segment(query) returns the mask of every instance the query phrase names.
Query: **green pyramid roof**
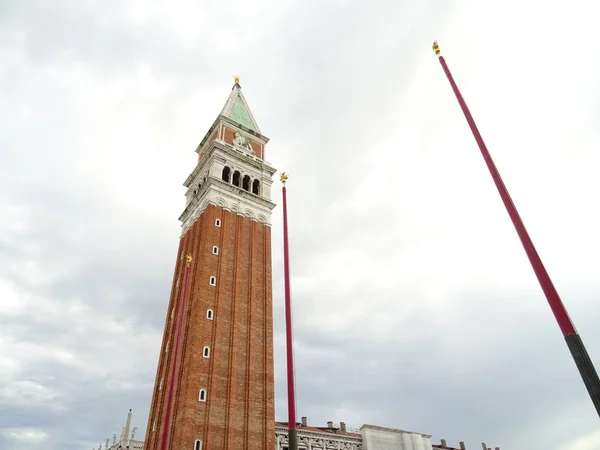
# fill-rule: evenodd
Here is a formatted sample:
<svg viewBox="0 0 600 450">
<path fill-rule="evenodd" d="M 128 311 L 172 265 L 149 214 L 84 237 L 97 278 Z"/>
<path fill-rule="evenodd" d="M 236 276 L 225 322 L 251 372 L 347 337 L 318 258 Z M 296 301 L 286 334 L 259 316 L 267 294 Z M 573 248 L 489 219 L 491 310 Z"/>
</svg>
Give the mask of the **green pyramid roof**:
<svg viewBox="0 0 600 450">
<path fill-rule="evenodd" d="M 222 115 L 251 130 L 260 133 L 260 130 L 255 120 L 241 91 L 241 87 L 237 82 L 233 88 L 231 93 L 221 113 Z"/>
</svg>

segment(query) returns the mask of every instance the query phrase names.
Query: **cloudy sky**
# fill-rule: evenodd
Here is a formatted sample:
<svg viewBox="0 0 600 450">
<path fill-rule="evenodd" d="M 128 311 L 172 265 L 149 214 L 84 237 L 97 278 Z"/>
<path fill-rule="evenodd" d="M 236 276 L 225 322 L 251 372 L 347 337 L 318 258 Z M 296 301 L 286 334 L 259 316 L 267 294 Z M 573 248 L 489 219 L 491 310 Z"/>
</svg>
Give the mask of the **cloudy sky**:
<svg viewBox="0 0 600 450">
<path fill-rule="evenodd" d="M 196 163 L 194 150 L 227 99 L 236 73 L 263 132 L 271 138 L 266 157 L 278 169 L 288 171 L 297 375 L 298 414 L 316 425 L 342 421 L 356 427 L 368 423 L 423 432 L 475 450 L 483 442 L 506 449 L 592 450 L 600 448 L 599 421 L 430 43 L 437 38 L 527 227 L 596 365 L 600 370 L 600 249 L 598 200 L 600 156 L 600 67 L 596 53 L 597 5 L 590 1 L 551 2 L 531 1 L 282 1 L 2 0 L 0 8 L 0 449 L 90 449 L 122 429 L 128 408 L 134 409 L 134 424 L 144 432 L 179 235 L 178 217 L 184 206 L 183 182 Z M 277 419 L 286 421 L 281 206 L 273 215 L 273 237 Z M 280 205 L 278 182 L 273 199 Z"/>
</svg>

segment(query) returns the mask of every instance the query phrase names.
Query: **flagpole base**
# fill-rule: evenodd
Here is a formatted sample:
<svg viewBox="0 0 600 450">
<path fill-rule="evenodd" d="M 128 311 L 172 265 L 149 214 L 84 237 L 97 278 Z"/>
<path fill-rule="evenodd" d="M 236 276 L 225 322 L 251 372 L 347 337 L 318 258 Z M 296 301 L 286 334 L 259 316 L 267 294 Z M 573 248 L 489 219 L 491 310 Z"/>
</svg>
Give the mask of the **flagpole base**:
<svg viewBox="0 0 600 450">
<path fill-rule="evenodd" d="M 289 450 L 298 450 L 298 439 L 297 430 L 295 429 L 289 429 L 288 432 L 288 438 L 289 442 L 288 447 Z"/>
<path fill-rule="evenodd" d="M 574 360 L 598 414 L 600 415 L 600 379 L 596 371 L 592 361 L 584 346 L 583 342 L 578 334 L 566 335 L 565 340 Z"/>
</svg>

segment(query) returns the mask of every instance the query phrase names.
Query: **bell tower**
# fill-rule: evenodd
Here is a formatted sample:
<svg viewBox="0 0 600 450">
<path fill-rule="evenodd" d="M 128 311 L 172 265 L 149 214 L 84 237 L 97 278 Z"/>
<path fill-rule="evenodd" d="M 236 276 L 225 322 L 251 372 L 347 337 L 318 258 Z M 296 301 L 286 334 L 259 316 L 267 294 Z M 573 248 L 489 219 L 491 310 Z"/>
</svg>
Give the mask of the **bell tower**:
<svg viewBox="0 0 600 450">
<path fill-rule="evenodd" d="M 274 204 L 271 200 L 272 177 L 276 171 L 265 159 L 265 149 L 268 139 L 261 132 L 248 106 L 237 79 L 221 112 L 196 149 L 199 162 L 183 184 L 187 188 L 185 209 L 179 218 L 182 229 L 151 405 L 144 450 L 273 450 L 275 445 L 271 238 L 270 219 Z"/>
</svg>

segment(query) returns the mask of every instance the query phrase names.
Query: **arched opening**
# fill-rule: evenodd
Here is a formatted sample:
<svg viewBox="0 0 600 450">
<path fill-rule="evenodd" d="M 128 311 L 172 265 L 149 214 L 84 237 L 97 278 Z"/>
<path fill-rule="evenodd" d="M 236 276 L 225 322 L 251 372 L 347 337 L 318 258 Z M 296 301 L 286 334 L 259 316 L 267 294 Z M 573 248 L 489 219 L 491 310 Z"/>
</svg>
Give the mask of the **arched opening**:
<svg viewBox="0 0 600 450">
<path fill-rule="evenodd" d="M 194 450 L 202 450 L 202 441 L 198 439 L 195 442 L 194 446 Z"/>
<path fill-rule="evenodd" d="M 260 195 L 260 181 L 257 179 L 256 178 L 253 182 L 252 187 L 252 193 L 256 195 Z"/>
<path fill-rule="evenodd" d="M 206 394 L 206 389 L 200 389 L 199 396 L 199 401 L 202 402 L 206 402 L 207 392 Z"/>
<path fill-rule="evenodd" d="M 250 190 L 250 177 L 249 175 L 245 175 L 243 179 L 242 188 L 247 191 L 249 192 Z"/>
<path fill-rule="evenodd" d="M 223 181 L 230 182 L 230 178 L 231 170 L 229 167 L 225 166 L 223 169 L 222 173 L 222 177 Z"/>
<path fill-rule="evenodd" d="M 233 184 L 238 187 L 240 187 L 240 179 L 241 175 L 239 171 L 235 171 L 233 174 Z"/>
</svg>

